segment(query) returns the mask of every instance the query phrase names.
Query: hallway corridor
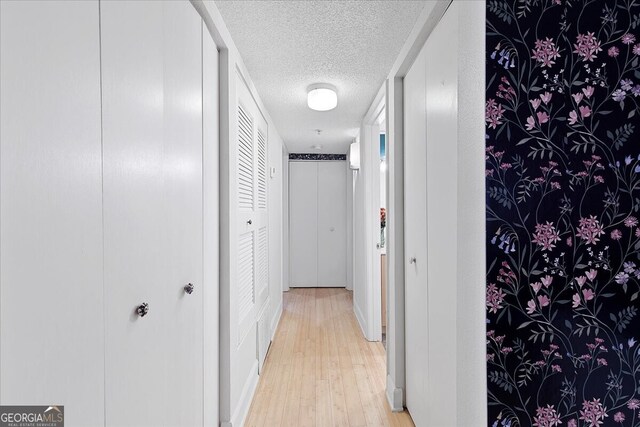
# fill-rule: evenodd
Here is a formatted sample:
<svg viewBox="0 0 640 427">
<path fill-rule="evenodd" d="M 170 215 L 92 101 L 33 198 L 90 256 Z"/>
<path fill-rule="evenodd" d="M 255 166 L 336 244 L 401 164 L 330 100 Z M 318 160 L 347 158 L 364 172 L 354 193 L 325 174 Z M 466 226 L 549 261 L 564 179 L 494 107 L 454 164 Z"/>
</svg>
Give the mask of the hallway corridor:
<svg viewBox="0 0 640 427">
<path fill-rule="evenodd" d="M 385 353 L 381 342 L 367 342 L 364 338 L 353 313 L 352 293 L 343 289 L 333 288 L 298 288 L 285 293 L 283 314 L 269 353 L 266 359 L 255 396 L 245 425 L 249 427 L 268 426 L 316 426 L 320 427 L 339 426 L 414 426 L 407 412 L 392 414 L 385 397 Z"/>
</svg>

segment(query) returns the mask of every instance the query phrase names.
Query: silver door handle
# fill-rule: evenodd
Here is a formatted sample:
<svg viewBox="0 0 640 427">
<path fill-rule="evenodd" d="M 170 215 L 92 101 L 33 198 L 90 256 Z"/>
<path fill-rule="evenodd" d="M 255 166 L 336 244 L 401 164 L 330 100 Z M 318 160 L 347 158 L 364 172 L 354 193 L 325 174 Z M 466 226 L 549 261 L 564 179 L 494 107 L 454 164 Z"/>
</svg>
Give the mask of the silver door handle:
<svg viewBox="0 0 640 427">
<path fill-rule="evenodd" d="M 411 257 L 413 258 L 410 258 L 409 263 L 412 264 L 416 264 L 417 261 L 415 257 Z"/>
<path fill-rule="evenodd" d="M 188 283 L 188 284 L 184 286 L 184 289 L 185 293 L 190 295 L 192 294 L 194 290 L 194 286 L 192 283 Z"/>
</svg>

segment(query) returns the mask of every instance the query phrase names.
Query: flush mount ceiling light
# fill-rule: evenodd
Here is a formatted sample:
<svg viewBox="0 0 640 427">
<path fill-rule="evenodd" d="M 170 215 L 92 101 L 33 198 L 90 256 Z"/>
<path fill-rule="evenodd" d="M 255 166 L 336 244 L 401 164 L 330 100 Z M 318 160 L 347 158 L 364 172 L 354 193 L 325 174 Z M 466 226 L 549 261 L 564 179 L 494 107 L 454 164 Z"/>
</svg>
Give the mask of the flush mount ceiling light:
<svg viewBox="0 0 640 427">
<path fill-rule="evenodd" d="M 334 109 L 337 105 L 337 97 L 336 88 L 329 84 L 315 84 L 308 87 L 308 98 L 307 96 L 308 107 L 317 111 L 328 111 Z"/>
</svg>

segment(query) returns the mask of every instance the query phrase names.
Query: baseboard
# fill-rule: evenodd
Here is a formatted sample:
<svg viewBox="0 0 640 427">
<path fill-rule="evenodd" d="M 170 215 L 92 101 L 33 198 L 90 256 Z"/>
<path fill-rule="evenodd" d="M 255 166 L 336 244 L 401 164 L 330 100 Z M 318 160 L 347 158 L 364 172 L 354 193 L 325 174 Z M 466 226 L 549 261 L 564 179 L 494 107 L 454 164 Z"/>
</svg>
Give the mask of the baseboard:
<svg viewBox="0 0 640 427">
<path fill-rule="evenodd" d="M 366 332 L 366 324 L 364 320 L 364 317 L 359 307 L 355 302 L 353 305 L 355 315 L 362 332 L 366 340 L 370 340 Z"/>
<path fill-rule="evenodd" d="M 257 359 L 251 370 L 251 373 L 248 380 L 245 384 L 240 397 L 239 402 L 230 421 L 220 423 L 221 427 L 240 427 L 244 426 L 258 383 L 259 378 L 258 371 L 258 363 Z"/>
<path fill-rule="evenodd" d="M 397 388 L 391 376 L 387 374 L 386 394 L 388 402 L 393 412 L 401 412 L 404 410 L 403 399 L 403 388 Z"/>
<path fill-rule="evenodd" d="M 272 317 L 270 325 L 271 329 L 271 340 L 272 342 L 275 337 L 276 331 L 282 317 L 283 309 L 283 305 L 282 300 L 281 298 L 280 304 L 273 317 Z"/>
</svg>

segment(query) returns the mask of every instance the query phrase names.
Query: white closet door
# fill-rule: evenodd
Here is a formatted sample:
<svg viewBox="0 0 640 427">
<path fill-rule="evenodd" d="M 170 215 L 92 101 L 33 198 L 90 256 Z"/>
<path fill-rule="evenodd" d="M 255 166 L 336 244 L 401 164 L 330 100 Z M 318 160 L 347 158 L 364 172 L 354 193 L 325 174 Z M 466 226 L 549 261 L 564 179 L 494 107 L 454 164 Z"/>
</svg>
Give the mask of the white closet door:
<svg viewBox="0 0 640 427">
<path fill-rule="evenodd" d="M 318 163 L 318 205 L 317 224 L 318 248 L 317 287 L 346 287 L 347 267 L 346 263 L 347 255 L 346 247 L 347 243 L 346 221 L 347 217 L 346 207 L 347 199 L 346 162 L 342 161 L 334 162 L 324 161 Z"/>
<path fill-rule="evenodd" d="M 201 18 L 192 5 L 187 1 L 175 2 L 163 2 L 164 12 L 164 136 L 163 172 L 166 224 L 166 234 L 168 241 L 166 265 L 167 271 L 162 284 L 163 297 L 168 299 L 167 312 L 159 313 L 167 323 L 164 329 L 164 355 L 166 365 L 164 370 L 168 407 L 172 410 L 165 411 L 163 424 L 167 426 L 202 426 L 203 409 L 203 257 L 202 118 L 202 73 Z M 194 286 L 191 295 L 184 290 L 189 283 Z"/>
<path fill-rule="evenodd" d="M 100 109 L 99 2 L 0 1 L 0 172 L 1 275 L 0 336 L 0 404 L 63 404 L 68 425 L 94 425 L 102 419 L 104 411 L 104 361 Z"/>
<path fill-rule="evenodd" d="M 188 2 L 145 1 L 141 2 L 104 2 L 102 7 L 105 278 L 107 305 L 106 407 L 107 424 L 119 426 L 202 425 L 202 126 L 201 21 Z M 141 303 L 149 303 L 149 313 L 143 317 L 136 316 L 134 309 Z M 189 282 L 196 287 L 190 296 L 184 288 Z"/>
<path fill-rule="evenodd" d="M 318 162 L 289 162 L 290 217 L 290 287 L 318 287 Z"/>
</svg>

